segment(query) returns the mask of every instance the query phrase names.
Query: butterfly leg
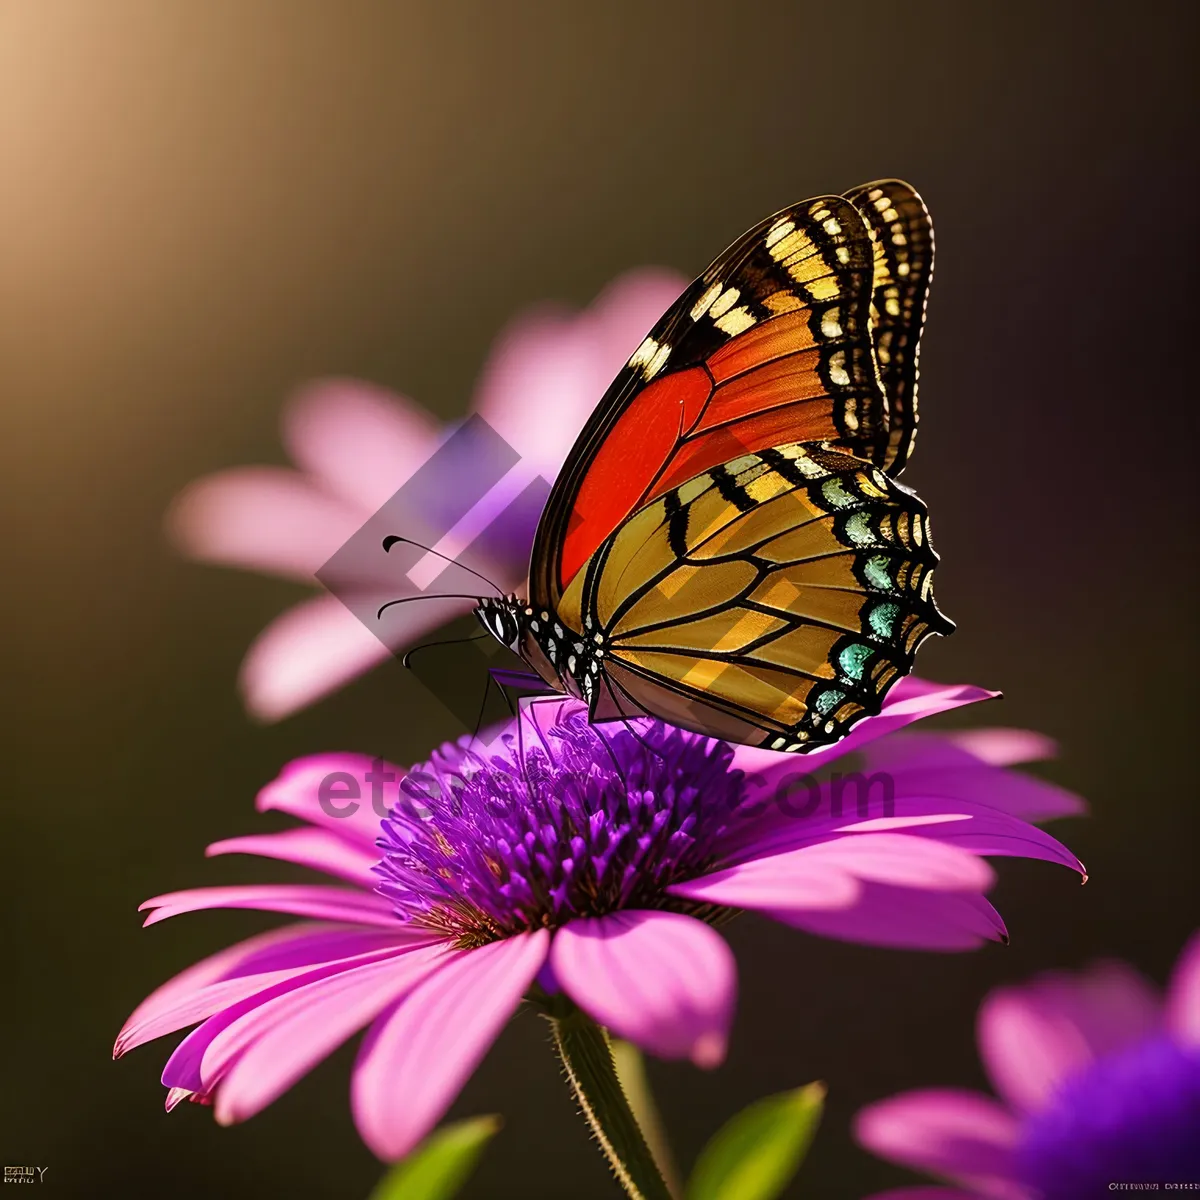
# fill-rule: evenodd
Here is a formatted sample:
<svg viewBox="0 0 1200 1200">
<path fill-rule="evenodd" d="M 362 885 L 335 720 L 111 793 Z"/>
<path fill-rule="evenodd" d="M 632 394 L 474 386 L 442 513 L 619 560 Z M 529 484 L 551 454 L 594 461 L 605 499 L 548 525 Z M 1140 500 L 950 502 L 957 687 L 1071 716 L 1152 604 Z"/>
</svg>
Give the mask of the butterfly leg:
<svg viewBox="0 0 1200 1200">
<path fill-rule="evenodd" d="M 561 703 L 563 697 L 557 693 L 553 694 L 518 698 L 516 719 L 518 746 L 518 760 L 524 781 L 528 789 L 532 792 L 532 784 L 528 776 L 524 738 L 524 728 L 530 709 L 539 704 L 554 703 Z M 530 721 L 547 756 L 551 756 L 551 751 L 542 735 L 535 718 Z"/>
<path fill-rule="evenodd" d="M 618 718 L 624 725 L 626 729 L 646 751 L 655 757 L 662 759 L 663 755 L 640 736 L 630 721 L 630 716 L 637 717 L 644 715 L 644 711 L 639 709 L 628 693 L 617 681 L 610 678 L 607 682 L 614 703 L 618 711 Z M 626 713 L 620 701 L 620 695 L 624 695 L 634 705 L 635 710 L 632 714 Z M 593 722 L 597 727 L 598 734 L 600 722 Z"/>
<path fill-rule="evenodd" d="M 497 668 L 488 668 L 488 674 L 497 684 L 503 687 L 536 687 L 545 690 L 546 686 L 541 677 L 531 672 L 520 671 Z"/>
<path fill-rule="evenodd" d="M 509 690 L 545 685 L 540 677 L 532 673 L 496 668 L 488 668 L 485 677 L 485 686 L 476 723 L 471 738 L 472 745 L 477 741 L 482 725 L 491 688 L 494 683 L 511 715 L 514 719 L 518 716 Z"/>
</svg>

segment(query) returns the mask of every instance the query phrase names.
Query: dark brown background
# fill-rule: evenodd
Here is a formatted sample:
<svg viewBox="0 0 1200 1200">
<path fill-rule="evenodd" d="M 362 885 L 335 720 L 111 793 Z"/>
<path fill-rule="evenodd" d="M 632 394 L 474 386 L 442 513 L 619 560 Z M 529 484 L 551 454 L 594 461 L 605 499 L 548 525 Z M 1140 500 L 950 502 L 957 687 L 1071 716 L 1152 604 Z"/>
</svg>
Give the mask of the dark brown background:
<svg viewBox="0 0 1200 1200">
<path fill-rule="evenodd" d="M 949 958 L 833 945 L 745 918 L 729 931 L 743 970 L 739 1017 L 728 1066 L 715 1075 L 656 1064 L 653 1078 L 684 1160 L 736 1105 L 819 1076 L 832 1086 L 827 1122 L 794 1195 L 851 1198 L 906 1177 L 853 1148 L 847 1122 L 859 1104 L 910 1085 L 981 1083 L 971 1040 L 974 1005 L 990 984 L 1107 953 L 1128 957 L 1159 979 L 1197 920 L 1194 744 L 1195 172 L 1184 147 L 1195 108 L 1185 4 L 582 4 L 15 0 L 0 12 L 2 482 L 7 495 L 3 1017 L 0 1160 L 49 1166 L 46 1186 L 63 1195 L 363 1197 L 379 1172 L 349 1122 L 345 1051 L 246 1126 L 222 1131 L 198 1108 L 164 1116 L 158 1082 L 165 1042 L 110 1064 L 111 1038 L 136 1001 L 171 972 L 268 920 L 248 914 L 200 914 L 142 933 L 135 905 L 160 890 L 264 874 L 251 863 L 202 861 L 206 841 L 256 828 L 250 799 L 290 756 L 345 747 L 413 757 L 445 731 L 396 663 L 276 728 L 251 724 L 233 694 L 234 671 L 252 635 L 300 589 L 177 561 L 161 536 L 163 507 L 187 480 L 228 464 L 281 460 L 276 412 L 291 387 L 316 374 L 349 373 L 402 389 L 446 417 L 461 413 L 491 337 L 516 308 L 547 296 L 584 304 L 621 268 L 654 261 L 694 273 L 743 228 L 789 201 L 894 173 L 916 182 L 936 215 L 939 261 L 923 368 L 924 425 L 911 479 L 930 503 L 944 560 L 938 595 L 960 632 L 925 651 L 925 674 L 1003 687 L 1008 698 L 983 717 L 1050 731 L 1066 748 L 1048 775 L 1088 795 L 1095 816 L 1059 829 L 1094 873 L 1087 888 L 1049 864 L 1002 863 L 998 895 L 1014 944 Z M 503 1111 L 508 1124 L 468 1192 L 476 1197 L 614 1194 L 562 1088 L 537 1020 L 525 1015 L 504 1034 L 454 1112 Z"/>
</svg>

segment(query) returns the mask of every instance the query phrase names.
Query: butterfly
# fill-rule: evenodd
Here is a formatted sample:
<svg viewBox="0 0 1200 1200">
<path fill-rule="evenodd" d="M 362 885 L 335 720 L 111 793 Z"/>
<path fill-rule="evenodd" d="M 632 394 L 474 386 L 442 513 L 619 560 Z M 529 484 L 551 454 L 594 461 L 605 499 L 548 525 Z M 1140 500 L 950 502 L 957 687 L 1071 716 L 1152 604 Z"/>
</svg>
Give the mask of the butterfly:
<svg viewBox="0 0 1200 1200">
<path fill-rule="evenodd" d="M 839 740 L 859 719 L 878 712 L 889 688 L 909 670 L 924 638 L 953 630 L 933 598 L 934 553 L 925 504 L 897 479 L 912 451 L 917 425 L 918 354 L 933 263 L 932 221 L 918 193 L 907 183 L 888 179 L 786 208 L 745 233 L 690 286 L 638 346 L 589 419 L 551 490 L 533 542 L 528 597 L 480 598 L 474 613 L 487 631 L 521 657 L 551 689 L 584 700 L 594 723 L 650 716 L 712 737 L 784 751 L 805 751 Z"/>
</svg>

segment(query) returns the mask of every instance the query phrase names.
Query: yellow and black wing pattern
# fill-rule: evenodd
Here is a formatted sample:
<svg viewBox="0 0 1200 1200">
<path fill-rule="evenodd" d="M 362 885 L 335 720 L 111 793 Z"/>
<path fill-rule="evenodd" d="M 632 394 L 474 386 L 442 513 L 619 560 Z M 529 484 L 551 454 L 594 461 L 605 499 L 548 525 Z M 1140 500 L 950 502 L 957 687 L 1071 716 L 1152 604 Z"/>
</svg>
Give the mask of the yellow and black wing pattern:
<svg viewBox="0 0 1200 1200">
<path fill-rule="evenodd" d="M 601 544 L 572 581 L 557 609 L 563 620 L 595 643 L 603 657 L 603 691 L 593 703 L 593 720 L 617 719 L 647 713 L 711 736 L 781 750 L 804 751 L 839 740 L 861 717 L 878 712 L 887 689 L 908 670 L 924 637 L 954 628 L 937 609 L 932 592 L 933 553 L 925 505 L 873 463 L 819 443 L 787 443 L 745 454 L 702 473 L 642 507 Z"/>
<path fill-rule="evenodd" d="M 548 685 L 586 699 L 592 720 L 618 720 L 644 714 L 727 741 L 801 752 L 837 741 L 861 718 L 879 711 L 888 688 L 907 672 L 924 637 L 953 629 L 934 604 L 928 514 L 918 497 L 895 480 L 911 453 L 916 428 L 918 355 L 933 264 L 933 226 L 919 194 L 903 181 L 884 180 L 791 205 L 751 228 L 689 286 L 639 345 L 595 409 L 555 482 L 535 538 L 520 651 Z"/>
<path fill-rule="evenodd" d="M 920 339 L 924 324 L 934 261 L 933 221 L 921 197 L 911 185 L 895 179 L 866 183 L 845 194 L 869 229 L 873 245 L 874 274 L 870 313 L 871 338 L 880 379 L 886 396 L 888 413 L 886 425 L 875 436 L 869 457 L 893 476 L 901 473 L 912 451 L 916 435 Z"/>
</svg>

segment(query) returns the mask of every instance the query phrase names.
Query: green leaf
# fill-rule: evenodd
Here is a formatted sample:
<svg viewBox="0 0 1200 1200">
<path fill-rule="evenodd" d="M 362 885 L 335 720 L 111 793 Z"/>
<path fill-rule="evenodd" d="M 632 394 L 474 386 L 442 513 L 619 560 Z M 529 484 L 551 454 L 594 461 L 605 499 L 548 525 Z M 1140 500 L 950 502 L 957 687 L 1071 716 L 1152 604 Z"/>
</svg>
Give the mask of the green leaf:
<svg viewBox="0 0 1200 1200">
<path fill-rule="evenodd" d="M 447 1125 L 435 1131 L 409 1155 L 394 1166 L 371 1193 L 369 1200 L 445 1200 L 456 1195 L 471 1174 L 486 1144 L 503 1124 L 498 1116 L 490 1115 L 465 1120 Z"/>
<path fill-rule="evenodd" d="M 820 1120 L 826 1089 L 822 1083 L 813 1083 L 801 1088 L 761 1099 L 734 1116 L 714 1135 L 700 1154 L 687 1187 L 687 1200 L 775 1200 L 797 1172 L 813 1139 Z"/>
</svg>

